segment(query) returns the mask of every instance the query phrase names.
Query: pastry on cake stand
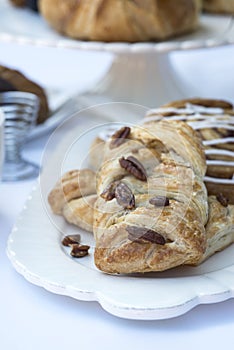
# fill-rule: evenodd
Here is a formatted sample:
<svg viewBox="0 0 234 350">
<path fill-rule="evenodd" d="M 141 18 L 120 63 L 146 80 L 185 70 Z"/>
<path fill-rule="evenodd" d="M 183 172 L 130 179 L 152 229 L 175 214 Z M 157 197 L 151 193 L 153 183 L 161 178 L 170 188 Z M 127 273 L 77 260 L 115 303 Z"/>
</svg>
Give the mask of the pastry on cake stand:
<svg viewBox="0 0 234 350">
<path fill-rule="evenodd" d="M 212 15 L 202 15 L 200 21 L 199 28 L 193 33 L 175 38 L 171 40 L 157 43 L 153 42 L 139 43 L 110 43 L 74 40 L 62 36 L 51 29 L 41 16 L 25 9 L 15 9 L 6 1 L 2 1 L 0 5 L 0 41 L 31 45 L 76 50 L 94 51 L 111 53 L 114 57 L 110 68 L 96 85 L 91 87 L 87 90 L 77 94 L 77 108 L 81 109 L 98 104 L 114 102 L 122 102 L 139 104 L 148 108 L 158 106 L 169 101 L 186 97 L 192 97 L 195 93 L 193 88 L 185 84 L 174 68 L 171 59 L 171 54 L 175 52 L 222 46 L 234 43 L 234 22 L 232 16 Z M 117 116 L 122 111 L 114 111 L 113 117 L 110 110 L 109 118 L 116 120 Z M 62 117 L 56 119 L 56 124 L 60 121 Z"/>
</svg>

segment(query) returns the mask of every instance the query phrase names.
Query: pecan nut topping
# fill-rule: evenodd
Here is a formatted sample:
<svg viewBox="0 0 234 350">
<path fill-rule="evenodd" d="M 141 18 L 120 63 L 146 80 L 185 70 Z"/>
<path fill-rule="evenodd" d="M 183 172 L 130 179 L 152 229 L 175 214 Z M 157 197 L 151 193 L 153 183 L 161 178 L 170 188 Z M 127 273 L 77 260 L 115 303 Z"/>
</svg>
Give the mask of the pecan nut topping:
<svg viewBox="0 0 234 350">
<path fill-rule="evenodd" d="M 116 188 L 119 183 L 120 182 L 117 181 L 110 183 L 106 188 L 101 194 L 100 196 L 107 201 L 110 201 L 115 198 L 115 192 Z"/>
<path fill-rule="evenodd" d="M 70 255 L 73 257 L 78 258 L 84 257 L 84 256 L 88 255 L 88 253 L 90 246 L 86 245 L 81 245 L 80 242 L 81 237 L 79 234 L 75 234 L 73 235 L 68 235 L 63 238 L 62 243 L 64 246 L 71 247 Z"/>
<path fill-rule="evenodd" d="M 128 226 L 126 229 L 129 235 L 128 234 L 128 239 L 135 242 L 140 243 L 144 243 L 144 241 L 146 241 L 157 244 L 161 245 L 165 245 L 166 243 L 166 241 L 164 237 L 160 234 L 155 231 L 152 230 L 147 228 L 134 226 Z"/>
<path fill-rule="evenodd" d="M 88 251 L 90 247 L 91 246 L 85 245 L 73 244 L 71 250 L 70 254 L 71 254 L 72 257 L 79 258 L 83 257 L 87 255 L 88 255 Z"/>
<path fill-rule="evenodd" d="M 217 201 L 218 200 L 222 206 L 227 207 L 228 207 L 229 201 L 222 193 L 219 193 L 216 197 Z"/>
<path fill-rule="evenodd" d="M 146 171 L 142 164 L 134 157 L 132 156 L 130 156 L 126 158 L 123 157 L 119 159 L 120 166 L 125 169 L 125 170 L 136 178 L 142 181 L 147 181 L 147 176 Z"/>
<path fill-rule="evenodd" d="M 126 209 L 131 209 L 135 208 L 135 199 L 134 195 L 129 187 L 125 184 L 121 182 L 116 186 L 115 192 L 115 196 L 118 204 Z"/>
<path fill-rule="evenodd" d="M 124 143 L 128 137 L 131 131 L 130 127 L 122 127 L 122 128 L 115 132 L 112 136 L 112 140 L 110 144 L 110 149 L 113 149 L 118 147 Z"/>
<path fill-rule="evenodd" d="M 68 235 L 63 238 L 62 243 L 65 246 L 70 246 L 74 244 L 79 244 L 81 239 L 81 236 L 79 234 L 75 234 L 73 235 Z"/>
<path fill-rule="evenodd" d="M 158 196 L 151 198 L 149 201 L 149 203 L 157 207 L 165 207 L 170 205 L 169 199 L 167 197 L 163 196 Z"/>
</svg>

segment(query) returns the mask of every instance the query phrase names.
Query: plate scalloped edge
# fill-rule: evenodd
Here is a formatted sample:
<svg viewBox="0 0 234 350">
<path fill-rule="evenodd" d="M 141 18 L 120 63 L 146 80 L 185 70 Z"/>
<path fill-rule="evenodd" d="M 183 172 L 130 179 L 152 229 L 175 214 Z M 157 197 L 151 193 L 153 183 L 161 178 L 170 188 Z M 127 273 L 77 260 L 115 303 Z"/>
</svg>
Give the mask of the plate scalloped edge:
<svg viewBox="0 0 234 350">
<path fill-rule="evenodd" d="M 95 286 L 91 289 L 82 287 L 80 288 L 71 284 L 62 283 L 47 279 L 35 272 L 18 259 L 17 254 L 17 246 L 14 245 L 14 240 L 19 234 L 18 230 L 22 229 L 21 223 L 27 215 L 28 209 L 35 200 L 35 196 L 40 195 L 38 186 L 34 186 L 30 195 L 29 195 L 24 207 L 15 224 L 9 236 L 6 251 L 8 257 L 16 271 L 32 284 L 42 287 L 52 293 L 68 296 L 81 301 L 96 301 L 101 305 L 104 310 L 113 315 L 122 318 L 138 320 L 157 320 L 173 318 L 184 314 L 201 304 L 215 303 L 224 301 L 234 297 L 234 265 L 224 269 L 199 276 L 192 276 L 195 281 L 194 286 L 197 285 L 199 279 L 201 279 L 201 286 L 192 290 L 179 302 L 175 302 L 153 306 L 144 306 L 131 303 L 126 303 L 122 300 L 116 300 L 110 292 L 110 296 L 106 291 L 102 291 L 99 287 L 95 291 Z M 106 275 L 98 271 L 94 271 L 101 283 L 103 279 L 115 278 L 118 279 L 121 277 Z M 64 259 L 65 264 L 72 263 L 72 259 Z M 169 278 L 168 281 L 174 283 L 173 278 Z M 78 274 L 79 265 L 75 264 Z M 188 281 L 190 284 L 191 278 L 185 277 Z M 187 284 L 184 279 L 182 287 Z M 82 274 L 87 273 L 84 267 Z M 134 280 L 143 280 L 139 277 Z M 146 295 L 149 290 L 145 289 Z M 145 295 L 141 296 L 144 300 Z M 40 203 L 42 206 L 42 197 Z M 49 217 L 47 220 L 51 223 Z M 208 290 L 204 290 L 207 286 Z M 61 251 L 64 256 L 66 255 Z M 27 242 L 30 244 L 30 240 Z"/>
</svg>

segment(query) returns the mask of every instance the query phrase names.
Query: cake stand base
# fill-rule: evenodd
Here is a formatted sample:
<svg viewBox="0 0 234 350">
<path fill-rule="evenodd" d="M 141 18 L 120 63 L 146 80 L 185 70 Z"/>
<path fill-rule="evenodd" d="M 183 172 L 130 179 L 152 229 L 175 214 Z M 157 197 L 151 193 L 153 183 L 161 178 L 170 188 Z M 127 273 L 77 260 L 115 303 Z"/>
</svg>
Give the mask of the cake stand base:
<svg viewBox="0 0 234 350">
<path fill-rule="evenodd" d="M 115 56 L 111 66 L 107 73 L 95 87 L 79 96 L 84 105 L 90 105 L 109 102 L 123 102 L 140 104 L 146 107 L 156 107 L 161 105 L 174 99 L 184 98 L 183 88 L 180 81 L 173 69 L 170 59 L 170 53 L 147 53 L 135 54 L 130 53 L 128 54 L 120 54 Z"/>
</svg>

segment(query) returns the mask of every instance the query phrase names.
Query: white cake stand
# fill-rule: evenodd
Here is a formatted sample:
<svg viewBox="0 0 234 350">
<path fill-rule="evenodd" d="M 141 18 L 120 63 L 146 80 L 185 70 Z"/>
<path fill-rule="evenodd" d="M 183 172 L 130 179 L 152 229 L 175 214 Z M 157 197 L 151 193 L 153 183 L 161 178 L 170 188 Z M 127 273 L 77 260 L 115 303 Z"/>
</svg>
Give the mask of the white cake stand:
<svg viewBox="0 0 234 350">
<path fill-rule="evenodd" d="M 112 102 L 120 102 L 135 103 L 148 107 L 154 107 L 175 99 L 190 97 L 187 86 L 185 87 L 182 81 L 173 68 L 170 57 L 172 52 L 179 51 L 215 47 L 234 43 L 234 21 L 231 16 L 201 15 L 200 25 L 197 31 L 191 34 L 168 41 L 160 43 L 116 43 L 88 42 L 73 40 L 61 36 L 51 29 L 42 17 L 28 10 L 22 9 L 17 9 L 11 6 L 7 0 L 0 0 L 0 41 L 5 42 L 12 42 L 23 45 L 22 44 L 81 50 L 108 52 L 113 54 L 113 61 L 109 70 L 96 86 L 91 87 L 89 91 L 85 91 L 77 96 L 78 108 L 82 108 L 101 103 Z M 56 123 L 59 121 L 60 117 L 56 119 Z M 50 120 L 50 125 L 53 124 Z"/>
</svg>

